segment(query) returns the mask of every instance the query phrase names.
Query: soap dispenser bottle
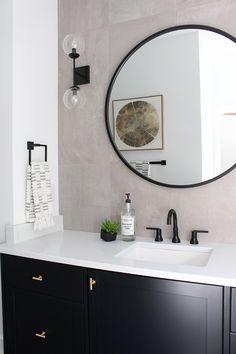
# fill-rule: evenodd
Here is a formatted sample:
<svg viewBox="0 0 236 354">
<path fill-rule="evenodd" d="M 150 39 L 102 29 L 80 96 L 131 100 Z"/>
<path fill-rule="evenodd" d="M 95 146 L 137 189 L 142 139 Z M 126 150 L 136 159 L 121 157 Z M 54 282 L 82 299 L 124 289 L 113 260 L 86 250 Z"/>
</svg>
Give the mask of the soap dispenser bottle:
<svg viewBox="0 0 236 354">
<path fill-rule="evenodd" d="M 131 204 L 130 193 L 126 193 L 126 196 L 125 205 L 121 212 L 121 231 L 122 239 L 125 241 L 133 241 L 135 238 L 135 211 L 132 207 L 131 209 Z"/>
</svg>

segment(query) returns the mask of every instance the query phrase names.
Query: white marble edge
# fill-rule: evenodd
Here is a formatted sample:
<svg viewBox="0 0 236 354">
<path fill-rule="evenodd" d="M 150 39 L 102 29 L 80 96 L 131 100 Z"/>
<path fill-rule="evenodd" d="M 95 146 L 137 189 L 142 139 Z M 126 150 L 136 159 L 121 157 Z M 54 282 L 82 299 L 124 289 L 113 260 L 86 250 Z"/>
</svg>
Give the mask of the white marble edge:
<svg viewBox="0 0 236 354">
<path fill-rule="evenodd" d="M 151 277 L 193 282 L 216 285 L 236 287 L 236 244 L 202 243 L 194 246 L 187 243 L 182 243 L 179 245 L 187 245 L 190 247 L 209 247 L 213 249 L 211 256 L 207 265 L 202 267 L 196 266 L 176 265 L 160 264 L 119 258 L 115 255 L 138 241 L 154 243 L 154 239 L 137 237 L 135 242 L 125 242 L 118 238 L 115 242 L 104 242 L 98 233 L 92 233 L 80 231 L 64 230 L 39 237 L 35 239 L 22 242 L 16 244 L 4 243 L 0 244 L 0 253 L 48 261 L 65 264 L 79 266 L 88 268 L 118 272 Z"/>
</svg>

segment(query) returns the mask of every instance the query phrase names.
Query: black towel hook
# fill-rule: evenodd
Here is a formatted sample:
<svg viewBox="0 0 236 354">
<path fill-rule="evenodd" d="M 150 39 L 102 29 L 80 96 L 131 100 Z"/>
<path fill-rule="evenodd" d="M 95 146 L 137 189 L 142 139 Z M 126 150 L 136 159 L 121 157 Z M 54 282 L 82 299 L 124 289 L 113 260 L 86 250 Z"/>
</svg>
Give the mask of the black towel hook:
<svg viewBox="0 0 236 354">
<path fill-rule="evenodd" d="M 158 161 L 149 161 L 149 164 L 152 165 L 157 164 L 162 165 L 166 165 L 166 160 L 162 160 Z"/>
</svg>

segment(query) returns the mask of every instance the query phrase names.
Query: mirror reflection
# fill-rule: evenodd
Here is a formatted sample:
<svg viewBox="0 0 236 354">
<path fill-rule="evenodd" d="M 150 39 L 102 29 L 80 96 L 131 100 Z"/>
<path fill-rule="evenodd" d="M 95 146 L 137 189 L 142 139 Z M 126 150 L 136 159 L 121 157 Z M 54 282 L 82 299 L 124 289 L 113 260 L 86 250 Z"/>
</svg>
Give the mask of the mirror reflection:
<svg viewBox="0 0 236 354">
<path fill-rule="evenodd" d="M 189 186 L 210 180 L 230 169 L 236 163 L 236 141 L 235 137 L 236 125 L 236 47 L 234 41 L 223 35 L 210 30 L 202 29 L 187 28 L 168 32 L 147 41 L 131 54 L 124 63 L 110 86 L 109 99 L 107 103 L 107 118 L 108 130 L 115 147 L 128 164 L 142 175 L 158 183 L 176 186 Z"/>
</svg>

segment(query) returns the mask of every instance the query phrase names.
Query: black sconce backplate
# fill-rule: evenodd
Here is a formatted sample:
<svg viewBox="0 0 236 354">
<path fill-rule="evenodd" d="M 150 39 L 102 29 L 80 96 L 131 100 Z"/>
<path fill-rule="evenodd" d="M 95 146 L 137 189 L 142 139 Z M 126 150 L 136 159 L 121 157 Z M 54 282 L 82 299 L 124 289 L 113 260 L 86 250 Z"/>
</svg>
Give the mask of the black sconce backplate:
<svg viewBox="0 0 236 354">
<path fill-rule="evenodd" d="M 75 85 L 81 85 L 90 83 L 90 66 L 86 65 L 88 66 L 84 66 L 75 68 Z"/>
</svg>

